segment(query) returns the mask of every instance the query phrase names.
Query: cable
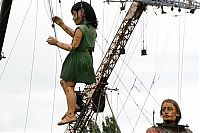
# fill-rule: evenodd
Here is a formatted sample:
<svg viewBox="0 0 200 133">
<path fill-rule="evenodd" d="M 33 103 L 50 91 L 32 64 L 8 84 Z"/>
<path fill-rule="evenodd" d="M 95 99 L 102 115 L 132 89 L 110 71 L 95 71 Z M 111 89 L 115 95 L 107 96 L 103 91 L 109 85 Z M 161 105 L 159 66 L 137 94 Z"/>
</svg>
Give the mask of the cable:
<svg viewBox="0 0 200 133">
<path fill-rule="evenodd" d="M 52 112 L 51 126 L 51 133 L 52 133 L 53 129 L 53 124 L 54 116 L 55 102 L 55 97 L 56 91 L 57 79 L 56 81 L 57 77 L 57 56 L 58 48 L 56 51 L 56 62 L 55 60 L 56 66 L 55 73 L 54 82 L 54 86 L 53 99 Z"/>
<path fill-rule="evenodd" d="M 134 132 L 135 129 L 138 123 L 140 117 L 143 112 L 141 111 L 143 110 L 145 105 L 146 105 L 147 100 L 150 94 L 151 88 L 152 90 L 153 85 L 155 82 L 154 83 L 155 77 L 154 75 L 154 78 L 152 82 L 151 86 L 148 92 L 149 92 L 146 97 L 145 101 L 144 102 L 141 110 L 136 122 L 134 128 L 132 132 Z M 151 123 L 149 119 L 147 119 L 150 123 Z"/>
<path fill-rule="evenodd" d="M 126 117 L 128 119 L 128 121 L 132 129 L 133 129 L 133 125 L 131 123 L 130 119 L 129 119 L 127 112 L 124 110 L 124 113 L 125 113 Z M 120 102 L 121 102 L 121 104 L 123 104 L 120 95 L 119 94 Z M 117 119 L 119 119 L 117 118 Z M 124 109 L 124 108 L 123 108 Z M 118 116 L 119 117 L 119 116 Z"/>
<path fill-rule="evenodd" d="M 181 50 L 180 35 L 180 19 L 179 21 L 179 57 L 178 72 L 178 101 L 181 102 L 181 98 L 182 86 L 183 72 L 183 68 L 184 56 L 183 58 L 184 50 L 184 46 L 185 42 L 184 44 L 185 34 L 185 27 L 186 21 L 184 21 L 183 37 L 182 39 L 183 39 L 182 49 Z"/>
<path fill-rule="evenodd" d="M 37 1 L 36 14 L 35 29 L 34 45 L 33 48 L 33 55 L 31 69 L 31 74 L 29 86 L 28 100 L 26 114 L 26 118 L 25 123 L 24 132 L 26 132 L 27 125 L 29 112 L 30 101 L 31 97 L 32 84 L 33 74 L 34 67 L 35 55 L 36 40 L 37 23 L 38 21 L 37 22 L 38 18 L 38 0 Z"/>
<path fill-rule="evenodd" d="M 52 21 L 51 18 L 51 12 L 49 15 L 47 7 L 44 0 L 43 1 L 43 2 L 47 16 L 48 16 L 50 21 Z"/>
<path fill-rule="evenodd" d="M 124 108 L 127 101 L 130 96 L 136 106 L 147 120 L 148 120 L 148 122 L 152 124 L 148 118 L 143 112 L 144 107 L 142 107 L 142 110 L 137 103 L 131 95 L 131 91 L 133 90 L 133 87 L 135 87 L 136 78 L 134 82 L 134 83 L 129 92 L 128 91 L 128 96 L 126 96 L 126 99 L 124 103 L 120 102 L 122 103 L 122 107 L 117 117 L 118 120 L 119 116 Z M 151 88 L 153 85 L 152 83 L 152 85 Z M 133 129 L 134 131 L 134 128 Z"/>
<path fill-rule="evenodd" d="M 122 108 L 123 110 L 128 99 L 131 94 L 132 89 L 133 91 L 133 87 L 135 87 L 136 78 L 133 84 L 133 85 L 128 93 L 128 96 L 127 96 L 125 101 L 122 106 L 121 110 L 120 110 L 118 115 L 117 118 L 118 118 L 122 111 Z"/>
</svg>

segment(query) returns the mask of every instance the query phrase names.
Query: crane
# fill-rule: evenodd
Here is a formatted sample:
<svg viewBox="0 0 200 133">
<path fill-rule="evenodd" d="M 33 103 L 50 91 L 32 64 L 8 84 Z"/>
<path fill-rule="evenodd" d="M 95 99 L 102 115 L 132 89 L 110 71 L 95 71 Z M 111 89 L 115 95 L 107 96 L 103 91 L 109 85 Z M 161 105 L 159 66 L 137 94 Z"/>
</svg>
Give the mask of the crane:
<svg viewBox="0 0 200 133">
<path fill-rule="evenodd" d="M 9 16 L 12 3 L 12 0 L 2 0 L 0 4 L 1 4 L 0 17 L 0 60 L 3 58 L 5 58 L 2 52 L 2 49 L 5 35 L 8 21 Z"/>
<path fill-rule="evenodd" d="M 94 113 L 103 112 L 105 105 L 105 93 L 106 85 L 108 85 L 107 81 L 113 70 L 120 56 L 120 55 L 125 54 L 125 47 L 133 31 L 136 26 L 139 19 L 142 14 L 146 9 L 147 5 L 156 6 L 166 6 L 171 7 L 172 11 L 174 7 L 178 8 L 179 13 L 182 9 L 180 8 L 189 9 L 192 14 L 196 9 L 200 9 L 200 4 L 199 2 L 191 1 L 191 0 L 184 2 L 169 0 L 123 0 L 125 1 L 119 0 L 107 0 L 108 4 L 110 2 L 120 2 L 123 4 L 125 2 L 132 2 L 130 7 L 121 24 L 105 55 L 96 73 L 97 81 L 98 82 L 94 85 L 87 85 L 85 88 L 84 92 L 77 91 L 76 93 L 77 97 L 78 104 L 81 108 L 77 121 L 74 123 L 70 123 L 67 127 L 65 131 L 67 133 L 67 132 L 71 133 L 81 133 L 84 129 L 88 122 L 92 117 Z M 83 95 L 87 95 L 86 99 L 83 99 Z M 119 133 L 121 132 L 118 126 L 117 125 L 118 131 Z M 124 9 L 122 4 L 122 7 L 121 9 Z M 82 101 L 85 100 L 85 102 Z"/>
</svg>

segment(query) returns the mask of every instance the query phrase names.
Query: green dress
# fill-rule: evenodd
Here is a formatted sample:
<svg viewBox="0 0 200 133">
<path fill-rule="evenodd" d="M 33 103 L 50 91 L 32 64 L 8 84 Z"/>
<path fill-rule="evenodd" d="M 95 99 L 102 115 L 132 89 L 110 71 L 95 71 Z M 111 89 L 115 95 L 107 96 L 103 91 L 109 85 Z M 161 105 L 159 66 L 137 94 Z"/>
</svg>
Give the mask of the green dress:
<svg viewBox="0 0 200 133">
<path fill-rule="evenodd" d="M 67 81 L 71 81 L 75 83 L 80 83 L 91 84 L 96 82 L 96 80 L 93 65 L 93 58 L 91 54 L 90 53 L 93 48 L 94 50 L 95 40 L 97 36 L 95 28 L 91 26 L 88 22 L 83 22 L 77 29 L 79 28 L 82 32 L 83 34 L 82 39 L 79 46 L 75 49 L 71 51 L 70 52 L 67 56 L 64 62 L 62 67 L 61 74 L 60 78 Z"/>
</svg>

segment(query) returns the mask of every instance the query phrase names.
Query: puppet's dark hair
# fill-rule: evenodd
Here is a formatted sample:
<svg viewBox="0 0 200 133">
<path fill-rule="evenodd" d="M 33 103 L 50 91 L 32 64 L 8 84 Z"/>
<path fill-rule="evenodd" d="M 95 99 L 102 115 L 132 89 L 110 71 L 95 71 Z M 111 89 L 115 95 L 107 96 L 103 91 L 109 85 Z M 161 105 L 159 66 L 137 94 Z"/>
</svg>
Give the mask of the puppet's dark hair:
<svg viewBox="0 0 200 133">
<path fill-rule="evenodd" d="M 95 28 L 97 28 L 98 24 L 95 12 L 94 11 L 94 10 L 91 5 L 86 2 L 82 1 L 81 2 L 77 2 L 76 5 L 75 3 L 71 9 L 71 14 L 73 11 L 77 11 L 78 13 L 78 10 L 83 9 L 84 9 L 85 13 L 85 17 L 87 21 L 91 23 L 91 25 Z"/>
<path fill-rule="evenodd" d="M 163 101 L 161 106 L 160 113 L 161 117 L 162 115 L 162 108 L 163 104 L 167 102 L 167 103 L 171 103 L 175 106 L 177 113 L 178 114 L 180 115 L 178 116 L 176 116 L 176 122 L 175 120 L 176 124 L 178 124 L 182 116 L 181 117 L 181 112 L 180 108 L 178 104 L 175 100 L 169 99 L 167 99 Z"/>
</svg>

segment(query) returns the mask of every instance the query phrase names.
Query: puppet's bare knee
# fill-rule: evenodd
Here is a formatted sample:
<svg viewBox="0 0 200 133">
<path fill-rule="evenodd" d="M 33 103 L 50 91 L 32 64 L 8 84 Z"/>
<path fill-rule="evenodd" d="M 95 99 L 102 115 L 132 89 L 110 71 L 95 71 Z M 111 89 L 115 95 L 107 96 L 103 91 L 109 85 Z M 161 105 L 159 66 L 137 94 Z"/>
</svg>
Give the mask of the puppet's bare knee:
<svg viewBox="0 0 200 133">
<path fill-rule="evenodd" d="M 69 91 L 69 89 L 72 89 L 73 90 L 75 86 L 75 83 L 71 81 L 69 81 L 61 80 L 60 83 L 64 90 Z"/>
<path fill-rule="evenodd" d="M 71 81 L 66 81 L 67 86 L 69 86 L 73 88 L 75 87 L 75 83 Z"/>
<path fill-rule="evenodd" d="M 67 84 L 65 80 L 61 80 L 60 83 L 60 84 L 63 88 L 67 86 Z"/>
</svg>

